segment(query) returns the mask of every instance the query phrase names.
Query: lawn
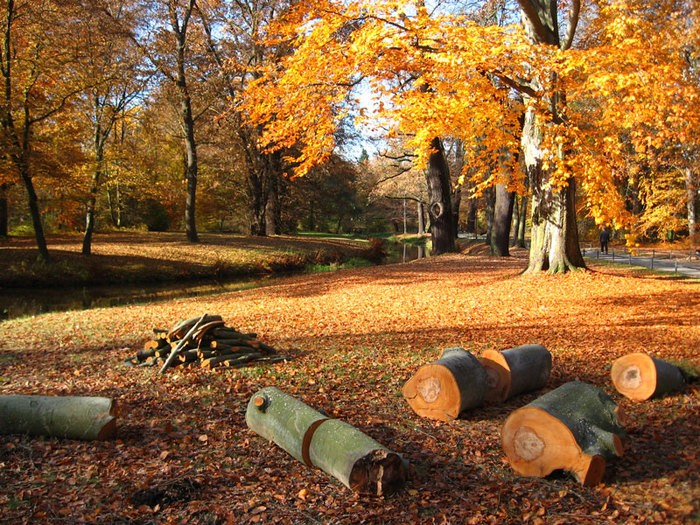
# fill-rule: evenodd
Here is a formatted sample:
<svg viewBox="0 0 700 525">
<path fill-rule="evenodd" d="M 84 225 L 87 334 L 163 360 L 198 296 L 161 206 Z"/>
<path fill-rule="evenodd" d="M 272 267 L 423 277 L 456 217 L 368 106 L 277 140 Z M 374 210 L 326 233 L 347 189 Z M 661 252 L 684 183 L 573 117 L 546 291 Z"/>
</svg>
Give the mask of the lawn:
<svg viewBox="0 0 700 525">
<path fill-rule="evenodd" d="M 700 491 L 698 444 L 700 405 L 697 384 L 662 398 L 636 404 L 616 394 L 608 378 L 611 361 L 627 353 L 642 351 L 664 359 L 700 364 L 700 284 L 629 268 L 591 265 L 593 269 L 559 276 L 519 274 L 525 264 L 523 253 L 507 258 L 459 254 L 391 265 L 289 277 L 273 285 L 226 294 L 146 305 L 52 314 L 0 323 L 0 393 L 95 395 L 115 398 L 122 409 L 115 441 L 87 442 L 18 436 L 0 436 L 0 514 L 7 523 L 360 523 L 682 523 L 697 522 Z M 630 441 L 622 458 L 609 464 L 601 485 L 585 488 L 564 472 L 545 479 L 517 477 L 511 470 L 500 446 L 500 429 L 508 414 L 544 392 L 529 393 L 499 405 L 472 410 L 446 424 L 417 417 L 401 396 L 401 387 L 421 365 L 437 358 L 440 348 L 460 345 L 478 355 L 485 349 L 503 349 L 527 343 L 541 343 L 553 353 L 553 370 L 547 390 L 573 380 L 587 381 L 608 391 L 627 414 Z M 252 393 L 271 384 L 353 425 L 409 460 L 412 475 L 402 492 L 383 498 L 360 497 L 321 471 L 309 468 L 247 429 L 243 415 Z M 220 314 L 229 326 L 257 333 L 259 339 L 292 356 L 290 362 L 235 370 L 174 370 L 160 377 L 153 368 L 124 368 L 120 364 L 152 337 L 152 329 L 206 313 Z M 155 487 L 171 495 L 157 504 L 142 497 Z"/>
</svg>

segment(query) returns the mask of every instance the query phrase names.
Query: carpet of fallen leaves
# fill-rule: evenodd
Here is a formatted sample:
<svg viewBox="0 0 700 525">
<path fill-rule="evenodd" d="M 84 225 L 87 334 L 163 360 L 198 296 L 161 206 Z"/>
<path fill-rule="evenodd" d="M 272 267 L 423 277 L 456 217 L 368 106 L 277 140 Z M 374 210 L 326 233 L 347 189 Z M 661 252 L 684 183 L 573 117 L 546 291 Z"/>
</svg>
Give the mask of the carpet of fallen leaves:
<svg viewBox="0 0 700 525">
<path fill-rule="evenodd" d="M 450 255 L 403 264 L 291 277 L 275 285 L 222 295 L 146 305 L 54 314 L 0 323 L 0 394 L 96 395 L 116 398 L 121 408 L 116 441 L 86 442 L 0 435 L 0 520 L 10 523 L 388 523 L 538 523 L 682 523 L 698 520 L 700 401 L 696 384 L 672 395 L 637 404 L 616 394 L 608 378 L 611 361 L 629 352 L 643 351 L 664 359 L 689 361 L 697 366 L 700 346 L 700 284 L 626 268 L 602 267 L 560 276 L 519 274 L 525 263 L 521 255 L 505 260 L 480 256 Z M 609 464 L 602 484 L 588 489 L 563 472 L 544 479 L 517 477 L 510 468 L 500 446 L 500 429 L 508 414 L 543 392 L 517 397 L 500 406 L 478 408 L 447 424 L 418 418 L 401 396 L 401 386 L 424 363 L 436 359 L 441 347 L 460 345 L 478 355 L 485 349 L 503 349 L 527 343 L 542 343 L 553 353 L 554 363 L 548 390 L 573 379 L 590 382 L 605 389 L 628 412 L 630 441 L 623 458 Z M 244 413 L 252 393 L 273 384 L 310 404 L 350 423 L 411 461 L 411 476 L 402 492 L 382 498 L 360 497 L 318 469 L 308 468 L 245 427 Z M 124 368 L 120 364 L 152 336 L 151 329 L 205 313 L 221 314 L 228 325 L 258 333 L 258 338 L 293 356 L 290 362 L 237 370 L 173 370 L 160 377 L 155 369 Z"/>
</svg>

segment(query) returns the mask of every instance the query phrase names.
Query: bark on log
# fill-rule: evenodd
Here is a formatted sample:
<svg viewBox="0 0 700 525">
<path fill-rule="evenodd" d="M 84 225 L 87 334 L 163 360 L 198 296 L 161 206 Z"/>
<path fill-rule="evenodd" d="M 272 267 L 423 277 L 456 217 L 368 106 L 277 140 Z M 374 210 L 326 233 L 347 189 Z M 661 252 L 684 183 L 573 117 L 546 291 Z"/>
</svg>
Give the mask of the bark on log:
<svg viewBox="0 0 700 525">
<path fill-rule="evenodd" d="M 223 319 L 218 315 L 205 315 L 203 321 L 201 316 L 190 319 L 184 320 L 178 323 L 172 328 L 168 334 L 168 338 L 172 340 L 175 339 L 182 339 L 185 335 L 197 322 L 201 320 L 200 325 L 214 321 L 220 321 Z"/>
<path fill-rule="evenodd" d="M 0 434 L 23 434 L 83 440 L 105 440 L 114 437 L 116 430 L 116 406 L 112 399 L 99 397 L 23 395 L 2 395 L 0 399 Z"/>
<path fill-rule="evenodd" d="M 637 401 L 643 401 L 655 396 L 683 388 L 686 383 L 684 376 L 679 368 L 665 361 L 655 358 L 644 353 L 631 353 L 616 360 L 611 366 L 611 379 L 618 392 L 628 398 Z"/>
<path fill-rule="evenodd" d="M 266 387 L 253 395 L 247 407 L 246 422 L 249 428 L 261 436 L 275 443 L 297 459 L 309 466 L 315 466 L 342 482 L 347 487 L 361 494 L 384 495 L 398 490 L 406 480 L 406 466 L 400 456 L 345 422 L 328 418 L 314 409 L 274 387 Z"/>
<path fill-rule="evenodd" d="M 526 476 L 544 477 L 556 470 L 561 469 L 572 472 L 583 485 L 593 485 L 599 483 L 604 473 L 607 461 L 623 454 L 623 440 L 627 437 L 619 421 L 615 403 L 604 391 L 587 383 L 569 382 L 542 396 L 531 403 L 515 411 L 507 419 L 502 430 L 502 445 L 512 467 L 518 474 Z"/>
<path fill-rule="evenodd" d="M 537 344 L 529 344 L 502 351 L 486 350 L 479 360 L 486 371 L 488 384 L 486 396 L 486 401 L 492 403 L 500 403 L 519 394 L 536 390 L 545 386 L 550 376 L 552 363 L 551 353 L 544 346 Z"/>
<path fill-rule="evenodd" d="M 479 406 L 484 402 L 487 386 L 487 377 L 484 368 L 470 352 L 458 347 L 452 347 L 444 350 L 438 360 L 420 367 L 413 377 L 406 382 L 402 391 L 404 397 L 415 412 L 420 416 L 445 421 L 450 421 L 456 419 L 462 411 Z"/>
</svg>

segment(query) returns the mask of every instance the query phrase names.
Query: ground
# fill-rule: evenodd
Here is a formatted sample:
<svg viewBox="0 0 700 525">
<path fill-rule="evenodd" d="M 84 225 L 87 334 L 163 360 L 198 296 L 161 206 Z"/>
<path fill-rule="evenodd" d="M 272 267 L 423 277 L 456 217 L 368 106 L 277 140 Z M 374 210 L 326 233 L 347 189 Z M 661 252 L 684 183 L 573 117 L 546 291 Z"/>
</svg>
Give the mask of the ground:
<svg viewBox="0 0 700 525">
<path fill-rule="evenodd" d="M 633 269 L 594 265 L 591 270 L 563 275 L 521 275 L 525 256 L 520 251 L 512 258 L 498 259 L 483 255 L 456 254 L 392 265 L 291 277 L 275 285 L 216 296 L 12 320 L 0 323 L 0 394 L 96 395 L 115 398 L 121 408 L 116 441 L 84 442 L 37 437 L 0 436 L 0 514 L 7 523 L 390 523 L 690 523 L 699 520 L 700 478 L 697 437 L 700 430 L 700 398 L 696 383 L 665 397 L 637 404 L 617 395 L 609 379 L 610 362 L 626 353 L 642 351 L 663 359 L 700 364 L 700 283 Z M 545 391 L 572 380 L 587 381 L 607 391 L 627 414 L 629 441 L 624 456 L 608 465 L 602 484 L 585 488 L 564 472 L 544 479 L 518 477 L 510 468 L 500 445 L 500 429 L 508 414 L 544 392 L 529 393 L 497 406 L 474 409 L 449 424 L 427 420 L 414 414 L 401 395 L 401 387 L 422 364 L 436 359 L 442 347 L 460 345 L 477 355 L 486 349 L 503 349 L 528 343 L 541 343 L 553 353 L 553 371 Z M 271 384 L 354 426 L 405 457 L 411 465 L 411 477 L 402 491 L 384 498 L 360 497 L 320 470 L 309 468 L 245 427 L 245 405 L 256 391 Z M 257 333 L 259 339 L 292 356 L 289 362 L 237 370 L 173 370 L 160 377 L 153 368 L 124 368 L 120 364 L 153 335 L 151 330 L 206 313 L 220 314 L 228 325 Z"/>
</svg>

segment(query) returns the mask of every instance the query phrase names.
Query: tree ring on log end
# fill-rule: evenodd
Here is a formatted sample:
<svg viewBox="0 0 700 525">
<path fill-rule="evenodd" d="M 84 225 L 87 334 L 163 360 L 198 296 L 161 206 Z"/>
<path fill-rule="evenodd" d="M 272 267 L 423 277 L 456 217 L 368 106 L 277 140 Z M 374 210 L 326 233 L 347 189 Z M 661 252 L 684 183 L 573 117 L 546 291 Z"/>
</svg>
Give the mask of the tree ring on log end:
<svg viewBox="0 0 700 525">
<path fill-rule="evenodd" d="M 431 215 L 434 219 L 438 219 L 441 218 L 444 213 L 444 207 L 442 203 L 437 201 L 432 203 L 431 203 L 429 207 L 429 211 Z"/>
<path fill-rule="evenodd" d="M 439 379 L 435 377 L 428 377 L 418 383 L 417 388 L 418 392 L 426 403 L 433 403 L 440 397 L 441 387 Z"/>
<path fill-rule="evenodd" d="M 513 442 L 515 453 L 522 459 L 526 461 L 533 461 L 538 458 L 543 454 L 545 447 L 545 443 L 535 431 L 535 430 L 527 426 L 522 426 L 516 431 Z"/>
<path fill-rule="evenodd" d="M 618 392 L 630 399 L 638 401 L 643 401 L 653 396 L 657 386 L 657 370 L 652 358 L 646 354 L 642 353 L 632 353 L 624 356 L 613 362 L 610 372 L 612 381 Z"/>
<path fill-rule="evenodd" d="M 376 449 L 355 461 L 349 476 L 349 485 L 351 489 L 362 494 L 367 494 L 379 496 L 390 494 L 402 487 L 406 479 L 406 470 L 401 457 L 397 454 L 385 449 Z"/>
<path fill-rule="evenodd" d="M 621 383 L 623 384 L 625 388 L 634 389 L 638 388 L 641 383 L 641 374 L 638 366 L 634 365 L 626 369 L 621 379 Z"/>
</svg>

